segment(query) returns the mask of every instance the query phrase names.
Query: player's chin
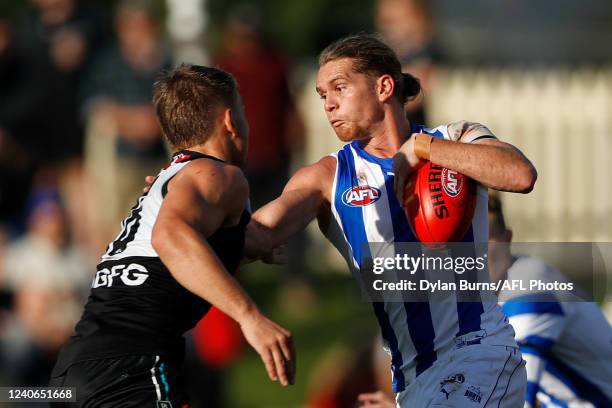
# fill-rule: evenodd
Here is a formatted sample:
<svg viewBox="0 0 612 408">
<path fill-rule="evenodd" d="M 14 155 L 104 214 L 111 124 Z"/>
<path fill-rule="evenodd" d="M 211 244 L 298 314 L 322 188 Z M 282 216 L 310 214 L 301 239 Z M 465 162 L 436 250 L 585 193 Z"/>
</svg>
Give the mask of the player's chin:
<svg viewBox="0 0 612 408">
<path fill-rule="evenodd" d="M 351 142 L 351 141 L 363 139 L 365 137 L 357 130 L 352 128 L 345 124 L 334 128 L 334 130 L 338 138 L 343 142 Z"/>
</svg>

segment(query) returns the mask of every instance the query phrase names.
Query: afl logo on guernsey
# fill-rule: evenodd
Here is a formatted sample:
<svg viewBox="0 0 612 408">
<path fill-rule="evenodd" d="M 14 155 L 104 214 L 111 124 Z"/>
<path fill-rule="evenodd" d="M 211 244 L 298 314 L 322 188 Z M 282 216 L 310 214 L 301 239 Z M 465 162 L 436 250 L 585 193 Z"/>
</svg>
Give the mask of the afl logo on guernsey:
<svg viewBox="0 0 612 408">
<path fill-rule="evenodd" d="M 442 172 L 441 180 L 443 188 L 446 194 L 451 197 L 455 197 L 460 194 L 463 187 L 463 178 L 459 176 L 457 172 L 444 168 Z"/>
<path fill-rule="evenodd" d="M 350 188 L 345 191 L 342 195 L 342 200 L 345 205 L 353 207 L 369 205 L 379 200 L 381 193 L 379 189 L 367 185 L 365 186 L 359 186 Z"/>
</svg>

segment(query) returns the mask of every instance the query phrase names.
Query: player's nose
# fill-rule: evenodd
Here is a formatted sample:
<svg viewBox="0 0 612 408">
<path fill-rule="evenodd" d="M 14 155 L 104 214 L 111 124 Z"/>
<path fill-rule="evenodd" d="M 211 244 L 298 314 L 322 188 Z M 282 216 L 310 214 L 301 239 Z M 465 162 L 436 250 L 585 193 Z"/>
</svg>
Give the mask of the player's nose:
<svg viewBox="0 0 612 408">
<path fill-rule="evenodd" d="M 337 103 L 333 97 L 327 96 L 325 100 L 324 107 L 326 112 L 333 112 L 336 108 L 337 110 Z"/>
</svg>

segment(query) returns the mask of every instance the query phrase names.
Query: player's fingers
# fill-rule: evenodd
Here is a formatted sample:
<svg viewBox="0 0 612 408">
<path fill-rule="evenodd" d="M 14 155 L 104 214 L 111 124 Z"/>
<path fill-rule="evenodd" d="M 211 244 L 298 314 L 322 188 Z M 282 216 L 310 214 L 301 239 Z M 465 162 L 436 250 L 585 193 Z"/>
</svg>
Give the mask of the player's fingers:
<svg viewBox="0 0 612 408">
<path fill-rule="evenodd" d="M 297 356 L 292 336 L 289 339 L 290 354 L 291 370 L 291 376 L 290 381 L 291 379 L 291 384 L 295 384 L 297 369 Z"/>
<path fill-rule="evenodd" d="M 283 336 L 279 339 L 278 343 L 283 357 L 286 361 L 290 361 L 291 359 L 291 353 L 288 342 L 287 338 Z"/>
<path fill-rule="evenodd" d="M 287 371 L 288 379 L 290 384 L 294 384 L 295 380 L 296 362 L 296 354 L 291 335 L 289 332 L 287 336 L 279 340 L 279 345 L 285 360 L 285 364 Z"/>
<path fill-rule="evenodd" d="M 358 395 L 358 401 L 364 402 L 372 400 L 374 397 L 374 393 L 362 393 Z"/>
<path fill-rule="evenodd" d="M 276 372 L 274 360 L 270 351 L 271 350 L 267 350 L 260 354 L 260 356 L 268 373 L 269 377 L 272 381 L 276 381 L 278 377 Z"/>
<path fill-rule="evenodd" d="M 282 350 L 280 348 L 277 343 L 276 347 L 272 347 L 271 351 L 273 356 L 276 372 L 280 381 L 283 386 L 285 386 L 289 384 L 287 373 L 286 363 L 284 358 L 282 354 Z"/>
<path fill-rule="evenodd" d="M 155 180 L 155 177 L 153 176 L 146 176 L 145 179 L 145 181 L 147 184 L 148 185 L 143 188 L 143 192 L 147 193 L 150 189 L 152 184 Z"/>
</svg>

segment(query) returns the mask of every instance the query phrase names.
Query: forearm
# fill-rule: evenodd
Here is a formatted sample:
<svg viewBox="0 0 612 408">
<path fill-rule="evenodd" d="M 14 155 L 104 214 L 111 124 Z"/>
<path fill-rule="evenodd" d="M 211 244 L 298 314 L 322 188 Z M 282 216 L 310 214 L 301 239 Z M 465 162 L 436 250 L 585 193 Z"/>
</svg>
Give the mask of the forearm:
<svg viewBox="0 0 612 408">
<path fill-rule="evenodd" d="M 526 193 L 532 190 L 537 176 L 535 169 L 526 157 L 517 149 L 506 143 L 495 141 L 495 145 L 474 143 L 462 143 L 439 139 L 435 139 L 430 148 L 430 161 L 436 164 L 458 172 L 476 180 L 486 186 L 497 190 Z"/>
<path fill-rule="evenodd" d="M 154 239 L 154 246 L 161 259 L 177 282 L 191 292 L 215 306 L 236 321 L 240 323 L 255 313 L 259 313 L 257 306 L 233 277 L 229 274 L 204 237 L 188 225 L 175 225 L 170 228 L 164 228 L 155 232 L 164 239 Z"/>
</svg>

